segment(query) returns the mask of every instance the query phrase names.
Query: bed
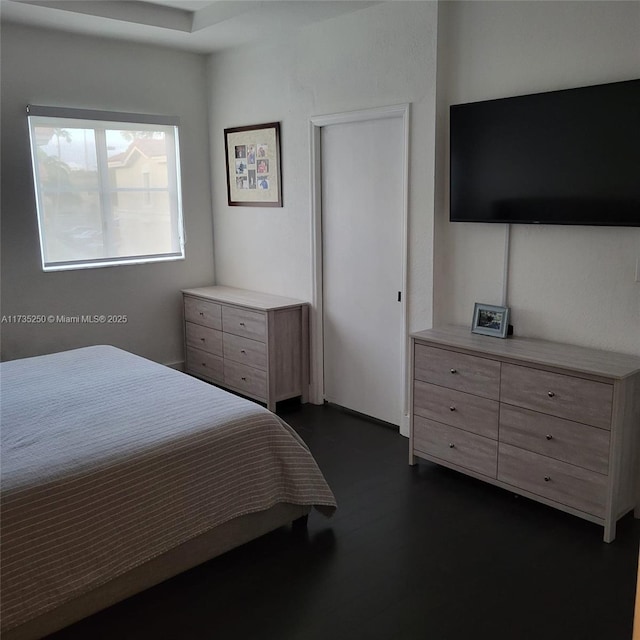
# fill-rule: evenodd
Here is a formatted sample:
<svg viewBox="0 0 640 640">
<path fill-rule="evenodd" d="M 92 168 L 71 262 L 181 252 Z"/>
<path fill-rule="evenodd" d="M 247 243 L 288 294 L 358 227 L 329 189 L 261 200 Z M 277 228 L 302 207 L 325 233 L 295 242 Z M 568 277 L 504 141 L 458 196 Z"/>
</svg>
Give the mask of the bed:
<svg viewBox="0 0 640 640">
<path fill-rule="evenodd" d="M 336 506 L 334 496 L 305 444 L 288 425 L 264 408 L 187 375 L 110 346 L 98 346 L 1 363 L 2 474 L 2 588 L 1 635 L 6 640 L 38 638 L 280 526 L 306 516 L 313 507 L 330 516 Z"/>
</svg>

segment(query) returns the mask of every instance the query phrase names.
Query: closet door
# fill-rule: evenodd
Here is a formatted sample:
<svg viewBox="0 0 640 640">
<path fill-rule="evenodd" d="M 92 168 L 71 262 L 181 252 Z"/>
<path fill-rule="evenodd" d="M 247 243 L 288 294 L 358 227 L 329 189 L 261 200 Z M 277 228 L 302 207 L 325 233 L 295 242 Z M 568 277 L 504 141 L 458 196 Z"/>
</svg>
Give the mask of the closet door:
<svg viewBox="0 0 640 640">
<path fill-rule="evenodd" d="M 323 273 L 324 390 L 325 400 L 396 425 L 401 423 L 403 394 L 402 383 L 402 305 L 399 300 L 402 288 L 403 180 L 403 120 L 399 116 L 326 126 L 321 131 Z"/>
</svg>

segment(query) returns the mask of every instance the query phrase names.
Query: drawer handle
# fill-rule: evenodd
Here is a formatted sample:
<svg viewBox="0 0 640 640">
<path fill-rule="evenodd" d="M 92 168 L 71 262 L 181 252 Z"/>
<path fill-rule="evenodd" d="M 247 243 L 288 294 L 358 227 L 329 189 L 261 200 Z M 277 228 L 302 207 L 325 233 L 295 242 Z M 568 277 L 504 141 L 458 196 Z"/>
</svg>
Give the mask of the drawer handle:
<svg viewBox="0 0 640 640">
<path fill-rule="evenodd" d="M 199 314 L 200 316 L 204 316 L 204 312 L 200 311 Z"/>
<path fill-rule="evenodd" d="M 454 406 L 450 406 L 449 408 L 452 412 L 456 410 L 456 407 Z"/>
<path fill-rule="evenodd" d="M 545 436 L 548 441 L 552 440 L 553 436 L 550 434 L 548 434 Z"/>
<path fill-rule="evenodd" d="M 245 377 L 241 377 L 241 381 L 242 380 L 246 382 L 247 380 L 247 378 Z"/>
<path fill-rule="evenodd" d="M 549 391 L 547 395 L 551 398 L 555 397 L 555 393 L 553 391 Z"/>
<path fill-rule="evenodd" d="M 204 367 L 206 367 L 207 366 L 205 362 L 203 362 L 202 365 Z"/>
<path fill-rule="evenodd" d="M 451 449 L 455 448 L 455 444 L 453 443 L 449 443 L 449 448 L 453 448 Z"/>
<path fill-rule="evenodd" d="M 245 323 L 243 322 L 238 323 L 241 325 L 239 326 L 245 327 Z"/>
<path fill-rule="evenodd" d="M 549 482 L 551 480 L 550 476 L 545 476 L 544 479 L 545 482 Z"/>
<path fill-rule="evenodd" d="M 242 349 L 241 348 L 240 353 L 245 354 L 246 352 L 246 350 Z"/>
<path fill-rule="evenodd" d="M 205 342 L 205 338 L 203 337 L 200 338 L 202 342 Z"/>
<path fill-rule="evenodd" d="M 452 368 L 451 370 L 450 368 L 450 373 L 452 374 L 456 374 L 457 372 L 458 371 L 454 368 Z"/>
</svg>

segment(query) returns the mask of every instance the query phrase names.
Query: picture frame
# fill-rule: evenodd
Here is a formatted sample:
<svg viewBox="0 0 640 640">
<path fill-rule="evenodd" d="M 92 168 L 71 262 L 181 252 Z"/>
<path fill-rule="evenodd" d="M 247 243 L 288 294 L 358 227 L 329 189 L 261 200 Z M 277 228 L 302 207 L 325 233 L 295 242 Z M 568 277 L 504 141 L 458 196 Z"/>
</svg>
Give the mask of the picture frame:
<svg viewBox="0 0 640 640">
<path fill-rule="evenodd" d="M 506 338 L 509 334 L 509 329 L 510 309 L 507 307 L 498 306 L 475 302 L 471 332 L 473 333 L 501 338 Z"/>
<path fill-rule="evenodd" d="M 269 123 L 224 129 L 228 203 L 229 206 L 266 207 L 283 207 L 280 153 L 280 122 Z"/>
</svg>

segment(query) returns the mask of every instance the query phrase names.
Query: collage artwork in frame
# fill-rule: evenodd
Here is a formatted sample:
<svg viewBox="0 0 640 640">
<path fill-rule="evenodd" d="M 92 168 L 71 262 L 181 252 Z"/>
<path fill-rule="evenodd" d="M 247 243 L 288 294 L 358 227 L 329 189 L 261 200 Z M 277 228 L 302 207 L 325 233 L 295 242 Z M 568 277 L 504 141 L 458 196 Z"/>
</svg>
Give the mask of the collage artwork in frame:
<svg viewBox="0 0 640 640">
<path fill-rule="evenodd" d="M 224 129 L 226 158 L 228 202 L 229 206 L 282 207 L 280 156 L 280 123 L 265 124 Z"/>
</svg>

